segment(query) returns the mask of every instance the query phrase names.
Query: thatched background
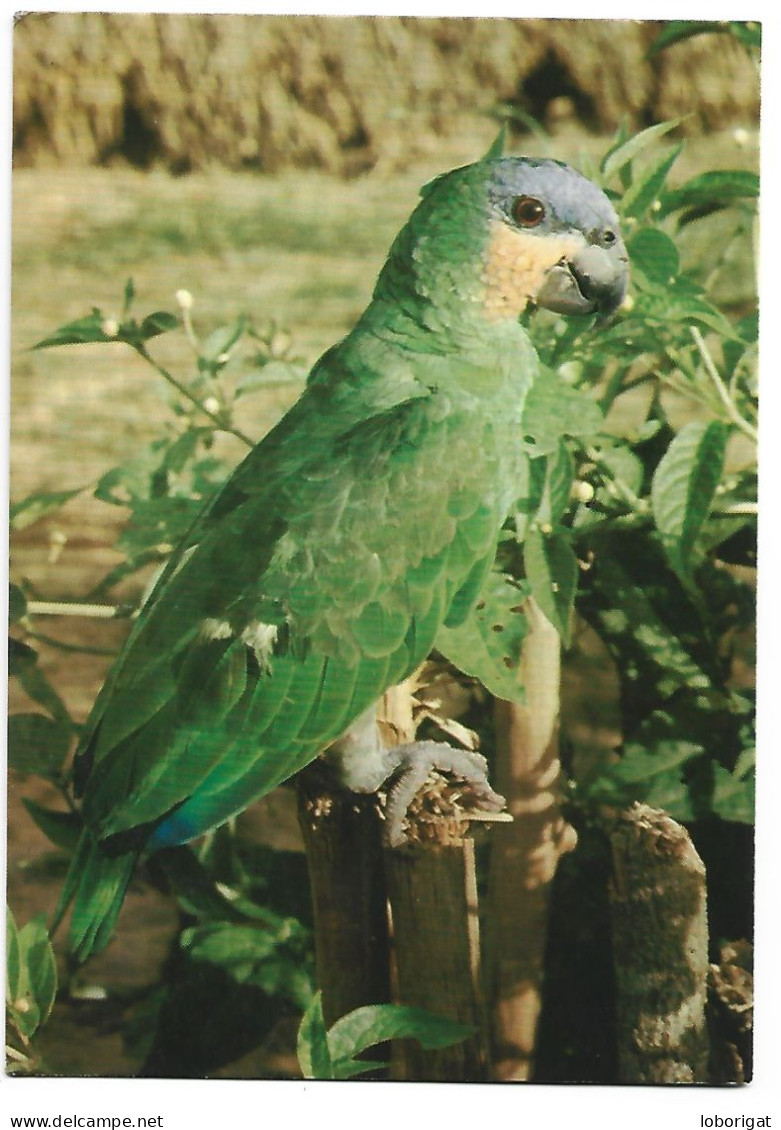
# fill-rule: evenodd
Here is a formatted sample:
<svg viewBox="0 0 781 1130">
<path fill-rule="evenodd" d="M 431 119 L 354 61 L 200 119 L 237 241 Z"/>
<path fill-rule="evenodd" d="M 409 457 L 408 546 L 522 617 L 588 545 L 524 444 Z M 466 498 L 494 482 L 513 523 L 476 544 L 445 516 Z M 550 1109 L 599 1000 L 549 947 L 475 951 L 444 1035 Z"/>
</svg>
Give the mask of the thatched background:
<svg viewBox="0 0 781 1130">
<path fill-rule="evenodd" d="M 364 18 L 63 13 L 30 13 L 16 25 L 14 71 L 14 149 L 17 166 L 105 164 L 119 157 L 142 168 L 158 163 L 177 173 L 218 163 L 227 168 L 317 167 L 348 174 L 376 166 L 401 167 L 449 135 L 506 105 L 531 115 L 553 132 L 574 125 L 597 131 L 613 130 L 623 116 L 635 128 L 666 118 L 687 115 L 688 132 L 754 123 L 758 112 L 756 70 L 739 46 L 726 35 L 709 35 L 682 43 L 648 60 L 645 53 L 661 27 L 658 22 L 477 19 Z"/>
</svg>

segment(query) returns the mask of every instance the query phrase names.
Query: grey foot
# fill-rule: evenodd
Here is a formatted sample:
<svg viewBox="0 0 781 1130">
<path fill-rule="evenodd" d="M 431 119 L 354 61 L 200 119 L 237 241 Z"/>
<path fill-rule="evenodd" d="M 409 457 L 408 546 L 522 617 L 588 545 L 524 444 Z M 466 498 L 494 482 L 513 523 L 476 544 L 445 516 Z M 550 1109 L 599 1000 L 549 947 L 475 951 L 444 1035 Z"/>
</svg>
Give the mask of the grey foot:
<svg viewBox="0 0 781 1130">
<path fill-rule="evenodd" d="M 433 770 L 451 774 L 465 783 L 464 795 L 470 808 L 491 812 L 501 812 L 505 807 L 505 799 L 491 788 L 487 778 L 487 762 L 481 755 L 437 741 L 422 741 L 399 746 L 387 751 L 399 760 L 388 780 L 383 838 L 387 846 L 398 847 L 407 842 L 404 827 L 410 805 Z"/>
</svg>

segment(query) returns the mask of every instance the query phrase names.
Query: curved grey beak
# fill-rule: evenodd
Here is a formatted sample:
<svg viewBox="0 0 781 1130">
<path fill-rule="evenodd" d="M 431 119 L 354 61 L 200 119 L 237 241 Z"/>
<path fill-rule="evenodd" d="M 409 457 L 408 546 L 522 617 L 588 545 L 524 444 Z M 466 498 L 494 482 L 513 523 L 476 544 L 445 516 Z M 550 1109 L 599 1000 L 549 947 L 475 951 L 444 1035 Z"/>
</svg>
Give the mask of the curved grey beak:
<svg viewBox="0 0 781 1130">
<path fill-rule="evenodd" d="M 570 258 L 562 260 L 549 271 L 536 298 L 537 305 L 564 315 L 585 315 L 599 313 L 604 321 L 620 306 L 627 292 L 629 277 L 628 255 L 622 242 L 619 240 L 608 248 L 587 244 Z"/>
</svg>

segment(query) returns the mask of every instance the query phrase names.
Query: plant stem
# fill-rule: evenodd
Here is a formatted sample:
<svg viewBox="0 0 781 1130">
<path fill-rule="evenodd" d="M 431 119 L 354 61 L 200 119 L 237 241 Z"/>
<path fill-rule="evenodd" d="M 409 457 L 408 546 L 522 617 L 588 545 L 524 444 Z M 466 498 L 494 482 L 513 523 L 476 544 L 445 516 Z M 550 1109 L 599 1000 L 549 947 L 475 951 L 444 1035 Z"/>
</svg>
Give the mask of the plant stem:
<svg viewBox="0 0 781 1130">
<path fill-rule="evenodd" d="M 750 516 L 758 514 L 758 503 L 754 502 L 747 501 L 743 502 L 737 502 L 721 508 L 716 508 L 711 511 L 713 515 L 719 517 L 748 515 Z"/>
<path fill-rule="evenodd" d="M 28 601 L 27 610 L 31 615 L 72 616 L 100 619 L 125 618 L 132 615 L 132 611 L 123 606 L 93 604 L 89 603 L 46 601 Z"/>
<path fill-rule="evenodd" d="M 714 386 L 733 423 L 756 444 L 758 440 L 758 430 L 741 415 L 720 376 L 700 331 L 697 326 L 691 326 L 690 331 L 701 357 L 704 367 Z"/>
<path fill-rule="evenodd" d="M 203 402 L 170 372 L 150 355 L 143 344 L 133 346 L 139 354 L 145 360 L 182 396 L 189 401 L 212 421 L 218 429 L 233 435 L 250 448 L 255 447 L 255 441 L 233 425 L 227 422 L 217 414 L 208 409 Z"/>
</svg>

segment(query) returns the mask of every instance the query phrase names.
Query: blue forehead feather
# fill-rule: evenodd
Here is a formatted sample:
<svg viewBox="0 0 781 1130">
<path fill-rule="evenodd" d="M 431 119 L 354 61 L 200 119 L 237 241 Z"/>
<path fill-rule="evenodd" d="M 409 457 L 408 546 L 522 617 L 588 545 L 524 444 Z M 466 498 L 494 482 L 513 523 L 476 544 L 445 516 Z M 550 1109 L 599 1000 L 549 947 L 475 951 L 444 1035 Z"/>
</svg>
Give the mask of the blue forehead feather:
<svg viewBox="0 0 781 1130">
<path fill-rule="evenodd" d="M 541 226 L 542 230 L 555 231 L 575 228 L 585 232 L 617 225 L 617 216 L 609 200 L 599 188 L 572 167 L 556 160 L 519 157 L 510 157 L 489 161 L 488 199 L 492 208 L 506 218 L 510 216 L 513 201 L 521 194 L 538 197 L 545 203 L 548 215 Z"/>
</svg>

